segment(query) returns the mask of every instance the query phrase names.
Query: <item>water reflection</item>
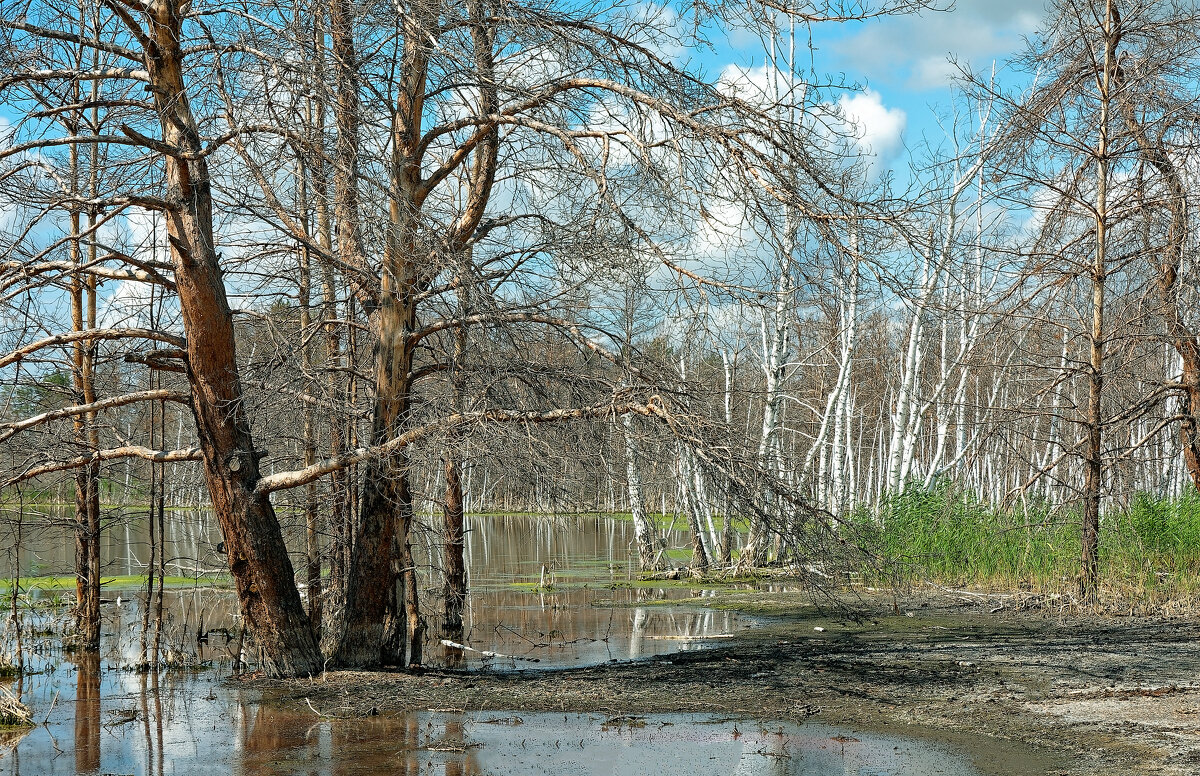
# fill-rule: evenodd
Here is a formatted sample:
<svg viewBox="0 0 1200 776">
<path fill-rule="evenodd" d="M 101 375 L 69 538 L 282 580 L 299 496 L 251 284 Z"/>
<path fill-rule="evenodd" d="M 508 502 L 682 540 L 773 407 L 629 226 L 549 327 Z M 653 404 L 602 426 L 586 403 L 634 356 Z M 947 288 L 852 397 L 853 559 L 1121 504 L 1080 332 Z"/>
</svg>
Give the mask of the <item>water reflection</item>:
<svg viewBox="0 0 1200 776">
<path fill-rule="evenodd" d="M 504 712 L 414 712 L 363 719 L 336 719 L 335 710 L 274 705 L 249 696 L 210 672 L 168 672 L 160 676 L 98 669 L 93 660 L 57 664 L 46 674 L 30 677 L 24 695 L 29 705 L 42 709 L 73 679 L 76 703 L 63 702 L 50 709 L 45 724 L 33 730 L 10 752 L 0 755 L 0 772 L 20 776 L 115 773 L 153 776 L 220 773 L 259 775 L 352 776 L 383 773 L 417 776 L 469 776 L 542 773 L 587 776 L 657 773 L 702 776 L 860 776 L 977 775 L 955 754 L 921 742 L 806 723 L 802 726 L 699 715 L 622 716 Z"/>
<path fill-rule="evenodd" d="M 704 715 L 660 715 L 614 718 L 592 714 L 525 714 L 416 712 L 367 720 L 322 720 L 264 707 L 256 713 L 250 735 L 230 769 L 237 774 L 310 774 L 314 776 L 356 776 L 360 774 L 393 773 L 415 776 L 464 776 L 520 774 L 575 774 L 579 776 L 662 773 L 704 776 L 843 776 L 851 774 L 878 776 L 914 776 L 937 773 L 949 776 L 974 776 L 977 772 L 945 749 L 897 737 L 848 731 L 815 724 L 764 723 L 747 719 L 717 719 Z"/>
<path fill-rule="evenodd" d="M 78 773 L 88 773 L 99 770 L 100 764 L 101 675 L 99 654 L 90 653 L 76 659 L 76 692 L 74 730 L 75 767 Z"/>
<path fill-rule="evenodd" d="M 173 670 L 146 674 L 130 668 L 142 662 L 141 637 L 145 592 L 107 585 L 104 592 L 102 654 L 90 658 L 63 653 L 55 637 L 25 643 L 26 674 L 15 688 L 43 725 L 7 740 L 12 751 L 0 752 L 0 772 L 15 774 L 180 774 L 217 772 L 334 775 L 387 772 L 454 775 L 538 772 L 595 772 L 554 758 L 548 748 L 561 733 L 584 741 L 576 755 L 598 758 L 585 741 L 630 733 L 599 729 L 603 720 L 579 718 L 566 733 L 533 727 L 529 717 L 512 726 L 509 715 L 412 715 L 356 721 L 328 719 L 309 709 L 281 710 L 245 696 L 229 678 L 240 652 L 240 616 L 231 591 L 212 587 L 166 589 L 162 652 Z M 466 551 L 470 587 L 462 649 L 433 644 L 426 654 L 450 666 L 485 670 L 542 668 L 648 656 L 711 644 L 749 624 L 733 614 L 705 609 L 703 596 L 685 589 L 646 588 L 636 583 L 630 524 L 602 518 L 474 517 L 467 522 Z M 41 531 L 24 532 L 19 554 L 9 537 L 0 532 L 0 553 L 22 576 L 70 574 L 69 528 L 48 517 Z M 205 513 L 172 513 L 167 520 L 169 575 L 215 567 L 216 527 Z M 128 521 L 105 534 L 104 574 L 144 572 L 137 521 Z M 68 616 L 60 606 L 26 613 L 26 630 L 55 632 Z M 431 560 L 441 556 L 432 532 L 418 534 L 426 579 L 432 578 Z M 529 761 L 518 751 L 530 747 L 541 754 Z"/>
<path fill-rule="evenodd" d="M 17 572 L 23 578 L 38 576 L 62 576 L 73 574 L 73 507 L 53 505 L 26 508 L 20 512 L 10 507 L 0 508 L 0 576 L 11 578 Z M 225 560 L 216 549 L 221 540 L 219 526 L 212 511 L 200 509 L 178 509 L 166 513 L 163 538 L 170 576 L 201 578 L 223 572 Z M 102 576 L 127 576 L 144 574 L 149 560 L 149 522 L 143 508 L 106 507 L 103 516 L 104 531 L 101 538 Z"/>
<path fill-rule="evenodd" d="M 637 582 L 633 532 L 629 522 L 599 517 L 475 516 L 468 517 L 464 551 L 469 581 L 462 634 L 452 638 L 470 649 L 443 646 L 436 628 L 427 628 L 426 662 L 444 667 L 521 669 L 579 665 L 648 656 L 693 648 L 725 637 L 751 624 L 735 615 L 698 608 L 700 593 L 678 588 L 647 588 Z M 229 637 L 241 629 L 233 593 L 223 589 L 174 587 L 165 592 L 164 649 L 170 654 L 214 661 L 235 656 L 239 645 Z M 0 573 L 18 571 L 23 575 L 70 576 L 73 559 L 71 533 L 66 508 L 50 508 L 39 516 L 24 516 L 28 525 L 18 549 L 12 533 L 0 533 Z M 202 585 L 218 571 L 223 560 L 215 553 L 220 534 L 210 512 L 195 510 L 168 513 L 166 521 L 168 576 L 192 578 Z M 142 590 L 116 589 L 110 582 L 104 592 L 105 631 L 120 644 L 119 666 L 143 663 L 140 638 Z M 106 531 L 102 557 L 105 577 L 145 572 L 147 534 L 145 520 L 128 519 Z M 430 565 L 442 556 L 436 533 L 427 529 L 416 532 L 416 554 L 426 580 L 437 580 L 438 569 Z M 667 600 L 686 602 L 689 606 L 624 608 L 636 604 L 659 604 Z M 435 613 L 439 603 L 429 595 L 422 601 L 426 613 Z M 50 596 L 34 590 L 33 598 Z M 675 543 L 687 543 L 680 534 Z"/>
</svg>

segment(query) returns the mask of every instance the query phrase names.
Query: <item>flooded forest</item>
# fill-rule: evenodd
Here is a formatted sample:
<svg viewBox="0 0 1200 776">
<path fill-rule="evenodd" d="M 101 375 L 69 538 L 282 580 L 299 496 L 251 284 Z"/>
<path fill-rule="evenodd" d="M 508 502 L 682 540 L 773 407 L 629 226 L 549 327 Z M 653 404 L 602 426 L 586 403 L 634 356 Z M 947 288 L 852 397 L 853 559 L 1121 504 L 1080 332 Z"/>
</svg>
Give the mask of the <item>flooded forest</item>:
<svg viewBox="0 0 1200 776">
<path fill-rule="evenodd" d="M 1200 647 L 1200 302 L 1192 194 L 1200 191 L 1200 7 L 1190 0 L 1019 0 L 1009 14 L 978 0 L 663 1 L 601 0 L 0 0 L 0 773 L 23 774 L 870 774 L 1191 774 L 1200 760 Z M 913 59 L 903 111 L 845 67 L 905 46 L 938 46 L 969 31 L 1012 43 L 993 59 Z M 943 97 L 933 106 L 913 84 L 927 70 Z"/>
</svg>

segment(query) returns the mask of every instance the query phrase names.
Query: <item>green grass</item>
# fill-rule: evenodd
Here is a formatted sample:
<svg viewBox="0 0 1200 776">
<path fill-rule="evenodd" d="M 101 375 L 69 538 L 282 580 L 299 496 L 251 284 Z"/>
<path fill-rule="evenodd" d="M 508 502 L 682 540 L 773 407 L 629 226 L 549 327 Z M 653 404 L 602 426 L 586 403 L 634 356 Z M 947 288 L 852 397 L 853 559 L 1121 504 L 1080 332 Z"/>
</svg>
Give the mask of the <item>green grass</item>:
<svg viewBox="0 0 1200 776">
<path fill-rule="evenodd" d="M 887 571 L 905 581 L 927 579 L 938 583 L 1000 589 L 1026 588 L 1042 592 L 1073 591 L 1080 564 L 1080 517 L 1076 510 L 1052 509 L 1035 501 L 1022 508 L 1000 509 L 982 503 L 949 485 L 931 489 L 912 487 L 886 501 L 876 512 L 856 514 L 855 520 L 870 545 L 884 558 Z M 1126 510 L 1113 510 L 1102 518 L 1100 541 L 1101 584 L 1105 588 L 1129 596 L 1149 596 L 1155 599 L 1190 598 L 1200 595 L 1200 495 L 1190 494 L 1179 500 L 1166 500 L 1143 494 L 1135 497 Z"/>
<path fill-rule="evenodd" d="M 33 590 L 46 591 L 75 591 L 76 583 L 76 576 L 46 576 L 25 577 L 20 578 L 20 589 L 26 593 Z M 164 588 L 183 588 L 201 585 L 208 587 L 230 585 L 231 581 L 226 575 L 203 578 L 168 576 L 163 579 Z M 146 575 L 121 575 L 109 577 L 101 577 L 101 587 L 118 590 L 146 588 L 147 580 Z M 11 594 L 14 579 L 0 579 L 0 595 Z"/>
</svg>

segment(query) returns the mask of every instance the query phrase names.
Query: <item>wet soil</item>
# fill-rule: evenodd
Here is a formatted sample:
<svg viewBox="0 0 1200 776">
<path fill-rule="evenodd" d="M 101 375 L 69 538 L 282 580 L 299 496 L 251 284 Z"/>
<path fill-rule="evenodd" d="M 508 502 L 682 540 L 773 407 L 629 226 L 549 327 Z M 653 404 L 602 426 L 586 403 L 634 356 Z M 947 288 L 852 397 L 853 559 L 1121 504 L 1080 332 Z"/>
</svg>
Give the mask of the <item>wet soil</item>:
<svg viewBox="0 0 1200 776">
<path fill-rule="evenodd" d="M 940 741 L 963 751 L 981 772 L 996 774 L 1200 774 L 1200 621 L 1189 618 L 1084 617 L 1041 609 L 1013 609 L 1010 597 L 946 594 L 855 599 L 859 616 L 814 609 L 803 594 L 754 591 L 725 593 L 705 603 L 752 613 L 764 623 L 711 649 L 575 669 L 518 672 L 434 670 L 419 672 L 330 672 L 316 681 L 253 681 L 273 706 L 315 716 L 365 717 L 421 710 L 592 712 L 611 715 L 702 712 L 860 728 Z"/>
</svg>

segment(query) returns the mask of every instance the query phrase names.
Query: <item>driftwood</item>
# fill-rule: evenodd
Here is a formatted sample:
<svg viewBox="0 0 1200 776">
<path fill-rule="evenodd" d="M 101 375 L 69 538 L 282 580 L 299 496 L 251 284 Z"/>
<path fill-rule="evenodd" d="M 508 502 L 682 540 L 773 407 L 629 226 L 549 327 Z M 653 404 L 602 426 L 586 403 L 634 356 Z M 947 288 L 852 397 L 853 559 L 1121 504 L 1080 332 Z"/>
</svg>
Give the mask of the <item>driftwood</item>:
<svg viewBox="0 0 1200 776">
<path fill-rule="evenodd" d="M 515 656 L 489 651 L 476 649 L 448 639 L 443 639 L 439 642 L 445 646 L 456 649 L 474 652 L 486 659 L 493 659 L 497 658 L 517 661 L 534 662 L 540 662 L 540 659 L 534 658 Z"/>
</svg>

